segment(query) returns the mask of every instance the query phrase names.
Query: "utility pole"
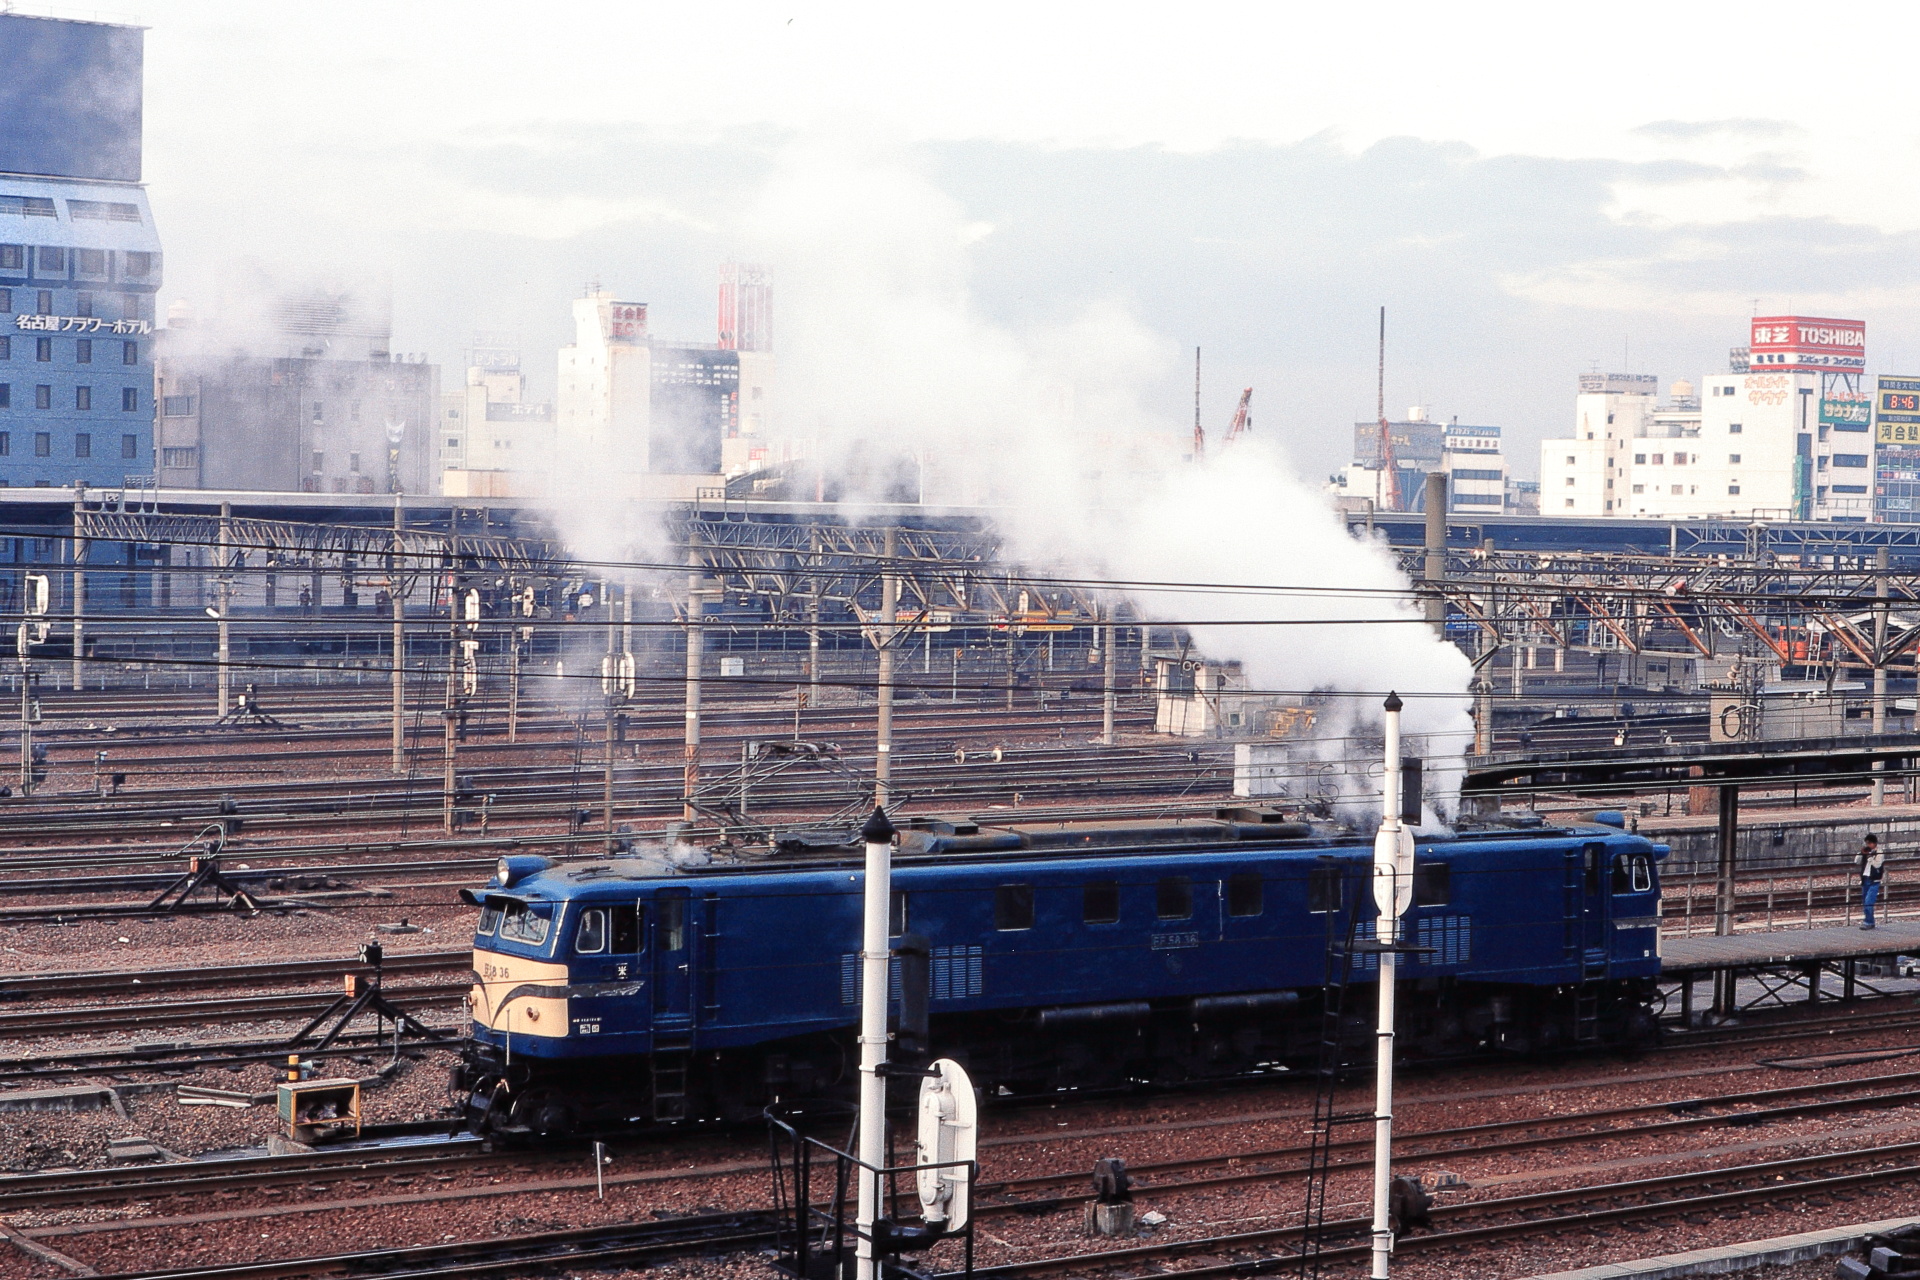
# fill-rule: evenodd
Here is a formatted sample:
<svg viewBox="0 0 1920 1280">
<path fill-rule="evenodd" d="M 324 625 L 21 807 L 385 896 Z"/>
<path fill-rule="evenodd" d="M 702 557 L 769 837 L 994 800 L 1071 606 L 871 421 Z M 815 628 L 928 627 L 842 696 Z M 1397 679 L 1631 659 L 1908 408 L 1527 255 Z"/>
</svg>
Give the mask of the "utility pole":
<svg viewBox="0 0 1920 1280">
<path fill-rule="evenodd" d="M 404 597 L 401 580 L 402 569 L 401 542 L 404 520 L 400 499 L 396 494 L 393 517 L 393 531 L 388 559 L 388 589 L 390 598 L 392 631 L 391 692 L 391 772 L 398 777 L 406 772 L 404 724 L 405 660 Z"/>
<path fill-rule="evenodd" d="M 230 627 L 228 619 L 231 600 L 231 503 L 223 502 L 220 509 L 218 533 L 219 574 L 216 581 L 218 666 L 217 673 L 217 704 L 219 717 L 224 719 L 231 710 Z"/>
<path fill-rule="evenodd" d="M 74 521 L 72 591 L 73 642 L 71 664 L 71 685 L 76 692 L 83 690 L 85 681 L 84 660 L 85 644 L 84 640 L 86 593 L 86 581 L 84 567 L 89 558 L 89 541 L 78 535 L 82 524 L 84 490 L 79 490 L 74 505 Z"/>
<path fill-rule="evenodd" d="M 46 640 L 48 632 L 47 614 L 50 606 L 50 576 L 42 573 L 25 573 L 22 580 L 23 615 L 17 634 L 17 651 L 20 669 L 21 693 L 20 718 L 20 790 L 23 798 L 31 797 L 34 785 L 32 735 L 33 701 L 31 691 L 33 683 L 31 647 Z"/>
<path fill-rule="evenodd" d="M 890 524 L 884 532 L 881 615 L 880 625 L 873 633 L 878 648 L 877 687 L 877 737 L 875 771 L 875 806 L 884 811 L 890 796 L 893 703 L 899 581 L 895 565 L 898 529 Z"/>
<path fill-rule="evenodd" d="M 443 831 L 450 834 L 455 830 L 457 749 L 456 724 L 457 715 L 456 694 L 460 648 L 460 627 L 458 527 L 459 509 L 455 507 L 449 510 L 450 529 L 445 551 L 448 619 L 449 623 L 443 713 Z"/>
<path fill-rule="evenodd" d="M 704 640 L 701 622 L 704 604 L 705 579 L 694 522 L 689 522 L 688 591 L 686 610 L 685 727 L 683 789 L 683 820 L 693 822 L 697 815 L 694 800 L 699 783 L 699 757 L 701 745 L 701 675 Z"/>
<path fill-rule="evenodd" d="M 1106 621 L 1102 629 L 1103 675 L 1103 703 L 1101 745 L 1111 746 L 1115 744 L 1115 727 L 1117 694 L 1116 687 L 1117 656 L 1115 650 L 1117 635 L 1112 620 L 1113 606 L 1110 602 L 1105 606 Z"/>
<path fill-rule="evenodd" d="M 1887 678 L 1885 653 L 1889 620 L 1888 587 L 1889 548 L 1883 544 L 1876 550 L 1875 569 L 1875 588 L 1872 689 L 1872 732 L 1878 736 L 1886 731 Z M 1873 763 L 1872 803 L 1874 807 L 1883 806 L 1885 798 L 1884 760 Z"/>
</svg>

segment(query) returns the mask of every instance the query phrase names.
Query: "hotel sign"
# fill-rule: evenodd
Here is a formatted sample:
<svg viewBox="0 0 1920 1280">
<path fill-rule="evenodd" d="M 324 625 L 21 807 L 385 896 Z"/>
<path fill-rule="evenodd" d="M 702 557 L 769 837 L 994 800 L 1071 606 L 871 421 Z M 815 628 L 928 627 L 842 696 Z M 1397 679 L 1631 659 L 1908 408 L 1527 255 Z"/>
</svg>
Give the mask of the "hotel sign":
<svg viewBox="0 0 1920 1280">
<path fill-rule="evenodd" d="M 16 328 L 22 331 L 128 334 L 151 334 L 152 323 L 144 320 L 108 320 L 97 317 L 65 316 L 37 314 L 21 314 L 16 317 Z"/>
</svg>

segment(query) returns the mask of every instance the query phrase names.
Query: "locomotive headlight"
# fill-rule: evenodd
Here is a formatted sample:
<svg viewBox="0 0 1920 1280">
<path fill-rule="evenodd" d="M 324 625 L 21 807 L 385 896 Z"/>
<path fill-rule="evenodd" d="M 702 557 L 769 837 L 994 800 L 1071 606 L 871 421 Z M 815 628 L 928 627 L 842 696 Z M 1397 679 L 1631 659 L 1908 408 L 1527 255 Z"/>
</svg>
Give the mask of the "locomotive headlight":
<svg viewBox="0 0 1920 1280">
<path fill-rule="evenodd" d="M 512 888 L 516 883 L 550 868 L 555 865 L 552 860 L 541 856 L 520 854 L 500 857 L 496 865 L 496 876 L 502 888 Z"/>
</svg>

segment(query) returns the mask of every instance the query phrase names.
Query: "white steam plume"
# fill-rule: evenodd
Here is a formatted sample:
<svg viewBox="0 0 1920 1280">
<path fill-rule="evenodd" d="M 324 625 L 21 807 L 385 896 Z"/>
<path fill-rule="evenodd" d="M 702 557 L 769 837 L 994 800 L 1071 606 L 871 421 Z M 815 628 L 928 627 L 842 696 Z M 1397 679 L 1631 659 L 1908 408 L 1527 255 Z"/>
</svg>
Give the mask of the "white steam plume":
<svg viewBox="0 0 1920 1280">
<path fill-rule="evenodd" d="M 1407 732 L 1439 736 L 1434 747 L 1455 752 L 1469 739 L 1467 658 L 1427 630 L 1405 599 L 1351 590 L 1402 591 L 1409 585 L 1383 549 L 1351 538 L 1316 489 L 1302 481 L 1268 432 L 1213 451 L 1203 465 L 1184 462 L 1184 432 L 1143 408 L 1144 390 L 1176 360 L 1173 343 L 1149 332 L 1117 302 L 1093 305 L 1065 325 L 1017 334 L 982 319 L 967 294 L 968 248 L 992 232 L 904 162 L 839 144 L 805 144 L 787 151 L 744 230 L 781 279 L 781 411 L 784 433 L 814 436 L 828 471 L 858 475 L 862 453 L 910 452 L 923 461 L 923 500 L 993 504 L 1015 554 L 1029 565 L 1117 579 L 1326 589 L 1334 594 L 1134 592 L 1149 616 L 1175 620 L 1371 620 L 1347 626 L 1199 626 L 1194 635 L 1211 657 L 1240 657 L 1254 689 L 1401 692 L 1408 696 Z M 1378 698 L 1336 700 L 1322 734 L 1340 735 L 1378 719 Z"/>
</svg>

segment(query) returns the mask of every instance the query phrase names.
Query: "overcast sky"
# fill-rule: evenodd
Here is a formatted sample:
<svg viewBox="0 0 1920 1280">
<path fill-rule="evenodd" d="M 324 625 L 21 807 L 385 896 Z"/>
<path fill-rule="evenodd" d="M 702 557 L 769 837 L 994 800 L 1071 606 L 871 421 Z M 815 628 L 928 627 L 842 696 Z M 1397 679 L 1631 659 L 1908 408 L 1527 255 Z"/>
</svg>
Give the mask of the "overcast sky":
<svg viewBox="0 0 1920 1280">
<path fill-rule="evenodd" d="M 1721 368 L 1754 308 L 1866 318 L 1874 370 L 1920 367 L 1920 159 L 1910 55 L 1920 18 L 1904 5 L 1812 11 L 1803 4 L 966 6 L 441 2 L 269 5 L 253 0 L 151 0 L 124 15 L 147 25 L 146 173 L 168 256 L 166 294 L 209 309 L 236 262 L 392 284 L 396 349 L 423 351 L 453 371 L 472 330 L 519 330 L 537 389 L 551 394 L 553 349 L 570 335 L 568 303 L 588 278 L 652 307 L 656 332 L 712 341 L 716 263 L 755 246 L 741 219 L 785 154 L 820 138 L 847 141 L 942 193 L 964 216 L 964 287 L 982 318 L 1015 332 L 1064 322 L 1090 306 L 1124 308 L 1155 339 L 1147 404 L 1174 426 L 1191 417 L 1191 347 L 1207 348 L 1206 421 L 1220 430 L 1242 385 L 1254 385 L 1257 430 L 1280 437 L 1305 471 L 1321 474 L 1347 459 L 1353 419 L 1373 415 L 1375 308 L 1389 307 L 1388 406 L 1505 427 L 1517 471 L 1535 473 L 1537 440 L 1566 426 L 1575 373 L 1597 367 L 1693 378 Z M 776 336 L 791 305 L 776 256 Z"/>
</svg>

